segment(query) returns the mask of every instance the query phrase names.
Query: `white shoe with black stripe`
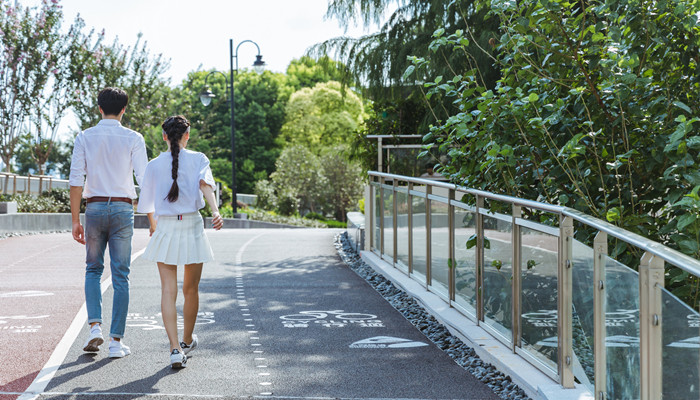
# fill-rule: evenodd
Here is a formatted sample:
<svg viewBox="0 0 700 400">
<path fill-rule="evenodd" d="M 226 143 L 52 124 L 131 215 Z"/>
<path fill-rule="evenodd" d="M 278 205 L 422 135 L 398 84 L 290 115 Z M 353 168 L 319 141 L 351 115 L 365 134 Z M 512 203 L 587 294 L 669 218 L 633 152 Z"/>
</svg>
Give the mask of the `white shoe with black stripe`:
<svg viewBox="0 0 700 400">
<path fill-rule="evenodd" d="M 171 368 L 175 369 L 186 368 L 187 356 L 178 350 L 174 348 L 170 354 L 170 356 Z"/>
<path fill-rule="evenodd" d="M 184 342 L 185 341 L 179 343 L 185 355 L 189 354 L 189 352 L 193 350 L 197 347 L 198 343 L 198 339 L 197 335 L 193 334 L 192 337 L 193 341 L 189 344 L 188 344 Z"/>
</svg>

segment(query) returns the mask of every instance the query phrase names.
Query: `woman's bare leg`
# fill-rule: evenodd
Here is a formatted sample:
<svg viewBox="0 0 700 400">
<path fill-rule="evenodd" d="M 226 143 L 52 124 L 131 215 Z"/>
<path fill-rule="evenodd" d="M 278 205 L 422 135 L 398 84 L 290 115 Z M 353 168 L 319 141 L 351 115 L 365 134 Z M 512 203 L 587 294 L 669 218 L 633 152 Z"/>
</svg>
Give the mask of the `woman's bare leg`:
<svg viewBox="0 0 700 400">
<path fill-rule="evenodd" d="M 184 326 L 183 341 L 189 344 L 193 340 L 192 336 L 199 308 L 199 284 L 202 272 L 203 263 L 185 265 L 184 281 L 183 286 L 183 292 L 185 300 L 183 309 L 184 321 Z"/>
<path fill-rule="evenodd" d="M 163 322 L 170 344 L 171 350 L 176 349 L 181 350 L 179 345 L 177 323 L 176 299 L 178 290 L 177 287 L 177 266 L 158 262 L 158 267 L 160 275 L 162 292 L 161 293 L 161 309 Z"/>
</svg>

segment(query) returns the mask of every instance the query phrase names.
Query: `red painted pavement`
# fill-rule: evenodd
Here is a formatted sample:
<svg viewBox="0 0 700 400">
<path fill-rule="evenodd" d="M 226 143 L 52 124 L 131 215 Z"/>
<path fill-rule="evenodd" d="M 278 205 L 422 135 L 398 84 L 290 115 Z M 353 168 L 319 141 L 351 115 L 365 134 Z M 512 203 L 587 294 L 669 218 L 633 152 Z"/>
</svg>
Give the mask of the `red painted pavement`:
<svg viewBox="0 0 700 400">
<path fill-rule="evenodd" d="M 84 302 L 84 289 L 85 248 L 73 240 L 70 233 L 59 233 L 14 237 L 0 240 L 0 361 L 0 400 L 15 399 L 16 395 L 1 394 L 3 392 L 22 392 L 29 386 L 48 360 Z M 135 230 L 132 248 L 134 253 L 145 247 L 148 241 L 148 230 Z M 104 278 L 109 278 L 109 262 L 106 256 Z M 111 316 L 111 310 L 103 309 L 103 315 Z"/>
</svg>

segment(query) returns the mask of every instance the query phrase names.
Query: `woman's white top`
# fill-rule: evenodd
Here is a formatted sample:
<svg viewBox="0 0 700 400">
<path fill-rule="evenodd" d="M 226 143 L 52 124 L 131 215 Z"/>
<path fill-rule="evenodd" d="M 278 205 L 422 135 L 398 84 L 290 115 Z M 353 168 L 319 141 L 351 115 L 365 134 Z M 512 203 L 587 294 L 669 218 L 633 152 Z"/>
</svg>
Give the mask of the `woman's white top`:
<svg viewBox="0 0 700 400">
<path fill-rule="evenodd" d="M 158 157 L 150 161 L 146 168 L 142 182 L 137 211 L 141 213 L 147 213 L 154 212 L 155 217 L 161 215 L 166 216 L 181 215 L 198 211 L 206 205 L 199 185 L 200 179 L 213 188 L 215 187 L 215 183 L 208 158 L 202 153 L 181 149 L 178 156 L 178 168 L 177 181 L 179 188 L 179 195 L 177 200 L 171 203 L 166 198 L 173 183 L 172 174 L 172 155 L 169 151 L 161 153 Z"/>
</svg>

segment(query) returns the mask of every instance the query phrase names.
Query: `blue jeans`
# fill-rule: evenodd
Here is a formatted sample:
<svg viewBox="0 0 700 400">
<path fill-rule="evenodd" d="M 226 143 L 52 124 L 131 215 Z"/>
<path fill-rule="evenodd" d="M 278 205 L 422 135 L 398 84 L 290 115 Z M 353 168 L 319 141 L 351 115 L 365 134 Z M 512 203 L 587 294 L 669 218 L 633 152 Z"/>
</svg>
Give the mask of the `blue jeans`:
<svg viewBox="0 0 700 400">
<path fill-rule="evenodd" d="M 110 328 L 110 337 L 117 338 L 123 338 L 125 329 L 129 300 L 129 277 L 131 257 L 131 244 L 133 233 L 133 207 L 130 203 L 118 202 L 94 202 L 87 204 L 85 214 L 86 263 L 85 286 L 86 305 L 88 316 L 88 323 L 98 322 L 102 324 L 102 295 L 100 283 L 104 267 L 104 257 L 106 246 L 109 245 L 110 264 L 113 290 L 112 320 Z"/>
</svg>

